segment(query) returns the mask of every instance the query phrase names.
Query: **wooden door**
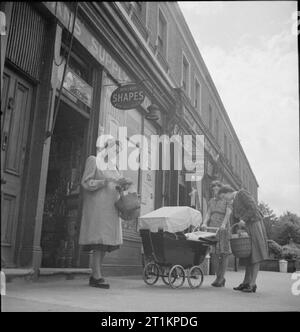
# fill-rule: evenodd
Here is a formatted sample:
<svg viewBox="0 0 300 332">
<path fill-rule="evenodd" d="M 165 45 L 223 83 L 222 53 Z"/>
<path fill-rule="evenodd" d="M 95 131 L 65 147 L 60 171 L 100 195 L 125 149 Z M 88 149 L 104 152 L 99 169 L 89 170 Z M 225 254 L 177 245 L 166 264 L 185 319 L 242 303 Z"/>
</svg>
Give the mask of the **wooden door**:
<svg viewBox="0 0 300 332">
<path fill-rule="evenodd" d="M 32 94 L 33 89 L 31 85 L 13 72 L 7 69 L 4 70 L 2 97 L 1 102 L 1 109 L 3 113 L 1 116 L 1 133 L 2 137 L 1 142 L 1 201 L 2 205 L 1 214 L 1 260 L 5 266 L 14 266 L 14 256 L 16 232 L 19 215 L 21 189 L 28 132 Z"/>
</svg>

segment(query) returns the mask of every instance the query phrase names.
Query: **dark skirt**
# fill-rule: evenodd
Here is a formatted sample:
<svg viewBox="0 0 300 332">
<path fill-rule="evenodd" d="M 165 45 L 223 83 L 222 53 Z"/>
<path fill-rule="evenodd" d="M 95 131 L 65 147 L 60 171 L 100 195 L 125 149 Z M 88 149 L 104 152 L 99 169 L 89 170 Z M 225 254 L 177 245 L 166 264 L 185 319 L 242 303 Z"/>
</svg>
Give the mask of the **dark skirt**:
<svg viewBox="0 0 300 332">
<path fill-rule="evenodd" d="M 251 255 L 249 258 L 241 259 L 240 260 L 241 263 L 246 265 L 258 263 L 269 258 L 268 250 L 267 237 L 265 227 L 263 222 L 262 219 L 258 219 L 257 221 L 253 222 L 246 222 L 246 226 L 248 233 L 251 238 L 252 248 Z"/>
<path fill-rule="evenodd" d="M 92 244 L 88 245 L 82 245 L 83 251 L 90 251 L 99 250 L 107 252 L 111 252 L 120 248 L 120 245 L 113 245 L 95 244 Z"/>
</svg>

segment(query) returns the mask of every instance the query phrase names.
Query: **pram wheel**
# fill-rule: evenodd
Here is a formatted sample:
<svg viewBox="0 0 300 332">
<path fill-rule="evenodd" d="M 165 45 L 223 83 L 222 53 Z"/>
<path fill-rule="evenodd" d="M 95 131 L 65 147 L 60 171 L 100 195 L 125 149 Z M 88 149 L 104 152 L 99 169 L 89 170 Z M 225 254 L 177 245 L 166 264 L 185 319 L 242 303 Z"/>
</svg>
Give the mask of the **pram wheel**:
<svg viewBox="0 0 300 332">
<path fill-rule="evenodd" d="M 200 266 L 193 266 L 188 272 L 188 282 L 190 287 L 193 288 L 197 288 L 201 286 L 203 282 L 204 277 L 202 269 L 201 270 Z"/>
<path fill-rule="evenodd" d="M 169 274 L 169 279 L 168 277 L 169 285 L 173 288 L 178 288 L 182 286 L 185 280 L 185 273 L 184 268 L 180 265 L 175 265 L 170 269 Z"/>
<path fill-rule="evenodd" d="M 167 286 L 171 285 L 169 283 L 169 274 L 170 268 L 162 268 L 161 275 L 161 277 L 165 285 L 166 284 Z M 172 280 L 175 280 L 175 278 L 173 275 Z"/>
<path fill-rule="evenodd" d="M 157 264 L 155 263 L 148 263 L 145 267 L 143 271 L 143 279 L 146 284 L 150 285 L 154 285 L 157 281 L 159 277 L 160 273 L 159 272 L 159 268 Z"/>
</svg>

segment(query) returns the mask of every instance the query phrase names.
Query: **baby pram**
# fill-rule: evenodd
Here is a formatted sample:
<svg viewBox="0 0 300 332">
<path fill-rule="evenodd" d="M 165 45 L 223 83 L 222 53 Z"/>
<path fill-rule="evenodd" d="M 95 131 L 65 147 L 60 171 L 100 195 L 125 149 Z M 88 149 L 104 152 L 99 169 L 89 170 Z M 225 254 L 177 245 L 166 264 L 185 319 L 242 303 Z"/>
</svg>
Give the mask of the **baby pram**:
<svg viewBox="0 0 300 332">
<path fill-rule="evenodd" d="M 183 232 L 191 227 L 195 229 L 201 224 L 201 213 L 198 211 L 189 207 L 164 207 L 143 216 L 139 217 L 139 229 L 144 250 L 144 254 L 148 262 L 143 269 L 143 278 L 146 284 L 153 285 L 161 278 L 165 284 L 173 288 L 178 288 L 182 286 L 187 278 L 190 288 L 196 288 L 201 286 L 204 278 L 204 275 L 200 265 L 204 260 L 209 250 L 209 246 L 216 243 L 215 233 L 206 234 L 203 238 L 199 236 L 197 239 L 191 240 L 187 239 Z"/>
</svg>

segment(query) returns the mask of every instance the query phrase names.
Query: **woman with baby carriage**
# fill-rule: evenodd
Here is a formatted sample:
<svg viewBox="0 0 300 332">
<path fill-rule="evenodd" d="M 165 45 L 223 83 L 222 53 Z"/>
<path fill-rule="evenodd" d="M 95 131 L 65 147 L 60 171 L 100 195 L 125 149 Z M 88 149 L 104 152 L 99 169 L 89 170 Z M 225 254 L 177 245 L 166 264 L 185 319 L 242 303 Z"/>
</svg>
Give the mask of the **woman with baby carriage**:
<svg viewBox="0 0 300 332">
<path fill-rule="evenodd" d="M 202 225 L 202 229 L 206 230 L 208 226 L 213 228 L 218 228 L 216 235 L 217 240 L 217 244 L 211 248 L 211 253 L 215 259 L 216 263 L 216 279 L 211 285 L 215 287 L 221 287 L 225 286 L 225 273 L 227 268 L 229 256 L 231 254 L 230 241 L 230 221 L 231 210 L 229 209 L 229 205 L 225 200 L 220 198 L 218 194 L 219 190 L 222 186 L 221 182 L 216 180 L 212 182 L 211 187 L 214 197 L 209 201 L 208 205 L 208 209 Z"/>
</svg>

